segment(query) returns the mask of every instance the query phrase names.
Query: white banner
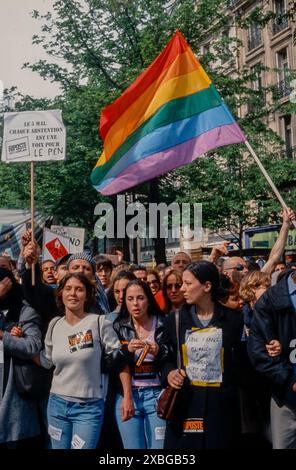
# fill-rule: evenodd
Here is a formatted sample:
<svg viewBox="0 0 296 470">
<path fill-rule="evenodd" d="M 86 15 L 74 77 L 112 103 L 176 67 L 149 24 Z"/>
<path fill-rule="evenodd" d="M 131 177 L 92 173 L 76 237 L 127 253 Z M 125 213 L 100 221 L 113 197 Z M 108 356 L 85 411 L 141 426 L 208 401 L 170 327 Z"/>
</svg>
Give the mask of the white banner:
<svg viewBox="0 0 296 470">
<path fill-rule="evenodd" d="M 79 253 L 83 252 L 84 244 L 85 229 L 84 228 L 72 227 L 68 227 L 52 225 L 51 230 L 57 233 L 65 236 L 70 238 L 70 253 Z"/>
<path fill-rule="evenodd" d="M 7 163 L 39 161 L 64 160 L 66 151 L 66 132 L 65 127 L 62 121 L 61 110 L 46 110 L 42 111 L 31 111 L 4 113 L 4 129 L 2 151 L 2 160 Z"/>
</svg>

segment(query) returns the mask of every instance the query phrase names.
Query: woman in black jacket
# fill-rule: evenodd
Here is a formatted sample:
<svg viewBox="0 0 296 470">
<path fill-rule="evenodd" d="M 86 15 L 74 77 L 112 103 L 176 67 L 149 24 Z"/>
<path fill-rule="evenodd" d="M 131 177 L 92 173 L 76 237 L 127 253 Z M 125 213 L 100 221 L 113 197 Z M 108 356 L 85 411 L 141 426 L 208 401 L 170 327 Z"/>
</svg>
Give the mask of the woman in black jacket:
<svg viewBox="0 0 296 470">
<path fill-rule="evenodd" d="M 243 328 L 243 321 L 241 312 L 228 309 L 218 302 L 220 295 L 219 274 L 215 265 L 207 261 L 201 261 L 189 265 L 184 272 L 182 288 L 187 305 L 183 306 L 180 313 L 180 338 L 182 357 L 182 370 L 178 371 L 176 361 L 177 353 L 175 315 L 171 314 L 166 319 L 165 325 L 168 345 L 173 348 L 173 355 L 163 368 L 163 378 L 173 387 L 180 390 L 173 420 L 169 424 L 166 431 L 165 448 L 230 448 L 234 446 L 239 430 L 239 408 L 233 358 L 236 347 L 239 347 Z"/>
<path fill-rule="evenodd" d="M 167 347 L 163 345 L 164 332 L 163 315 L 156 302 L 150 289 L 146 283 L 140 280 L 133 280 L 128 283 L 119 315 L 114 322 L 113 326 L 122 344 L 120 352 L 113 356 L 113 362 L 108 364 L 112 369 L 116 368 L 119 373 L 126 365 L 130 365 L 132 385 L 130 397 L 125 390 L 124 399 L 119 391 L 117 395 L 116 404 L 116 416 L 124 447 L 137 449 L 163 448 L 165 426 L 165 422 L 157 417 L 155 406 L 156 401 L 161 389 L 159 370 L 161 364 L 168 356 Z M 121 417 L 122 400 L 132 400 L 136 412 L 126 421 L 122 422 Z"/>
</svg>

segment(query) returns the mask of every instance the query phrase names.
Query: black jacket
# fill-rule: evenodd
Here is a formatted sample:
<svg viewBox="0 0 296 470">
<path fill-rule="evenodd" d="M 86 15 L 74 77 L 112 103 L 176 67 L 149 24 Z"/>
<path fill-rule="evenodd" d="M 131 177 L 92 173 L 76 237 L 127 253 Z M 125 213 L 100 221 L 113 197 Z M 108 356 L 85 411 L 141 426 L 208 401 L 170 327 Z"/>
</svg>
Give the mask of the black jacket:
<svg viewBox="0 0 296 470">
<path fill-rule="evenodd" d="M 254 309 L 254 315 L 248 345 L 248 351 L 251 362 L 257 371 L 265 375 L 271 382 L 272 390 L 272 394 L 278 405 L 288 404 L 296 406 L 296 393 L 292 391 L 292 386 L 296 381 L 296 373 L 293 368 L 293 350 L 295 351 L 296 344 L 293 344 L 293 339 L 296 343 L 296 313 L 292 304 L 288 290 L 287 280 L 291 272 L 288 272 L 276 285 L 268 289 L 257 302 Z M 273 339 L 279 340 L 282 346 L 282 351 L 281 355 L 274 358 L 269 356 L 266 349 L 266 344 Z"/>
<path fill-rule="evenodd" d="M 133 365 L 133 353 L 129 352 L 127 347 L 129 341 L 137 337 L 134 327 L 130 318 L 127 319 L 116 319 L 113 324 L 114 329 L 122 345 L 120 349 L 115 351 L 107 357 L 105 355 L 104 359 L 105 369 L 110 372 L 115 370 L 118 372 L 122 370 L 126 365 Z M 155 332 L 155 341 L 160 347 L 158 354 L 155 360 L 156 369 L 159 369 L 166 360 L 169 354 L 169 348 L 164 342 L 164 317 L 157 316 L 157 320 Z"/>
<path fill-rule="evenodd" d="M 236 357 L 241 346 L 241 340 L 243 329 L 243 318 L 241 312 L 229 309 L 216 303 L 213 318 L 207 327 L 215 327 L 222 330 L 223 364 L 222 384 L 216 387 L 192 385 L 188 379 L 185 380 L 183 386 L 178 395 L 178 401 L 173 419 L 168 425 L 165 440 L 165 447 L 170 449 L 177 448 L 227 448 L 233 446 L 239 430 L 239 412 L 237 386 L 237 362 Z M 166 340 L 172 348 L 173 352 L 162 368 L 162 380 L 165 385 L 169 371 L 177 369 L 177 348 L 175 318 L 175 314 L 171 313 L 166 319 Z M 186 333 L 194 328 L 204 328 L 197 318 L 194 306 L 184 305 L 180 312 L 180 341 L 183 346 L 186 341 Z M 204 426 L 204 432 L 183 433 L 184 423 L 189 421 L 203 420 Z"/>
</svg>

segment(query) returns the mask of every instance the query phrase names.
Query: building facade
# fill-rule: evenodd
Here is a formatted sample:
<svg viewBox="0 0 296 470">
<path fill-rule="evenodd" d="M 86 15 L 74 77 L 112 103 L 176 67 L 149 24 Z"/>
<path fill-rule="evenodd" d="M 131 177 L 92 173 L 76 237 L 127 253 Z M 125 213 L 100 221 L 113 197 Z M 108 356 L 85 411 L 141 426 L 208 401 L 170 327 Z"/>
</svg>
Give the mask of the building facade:
<svg viewBox="0 0 296 470">
<path fill-rule="evenodd" d="M 254 72 L 254 80 L 249 84 L 253 89 L 259 91 L 258 104 L 272 103 L 276 97 L 283 106 L 290 101 L 296 103 L 296 99 L 293 91 L 296 87 L 296 49 L 293 43 L 293 36 L 295 32 L 295 21 L 288 17 L 289 0 L 231 0 L 230 5 L 230 10 L 234 18 L 246 18 L 258 7 L 263 14 L 269 14 L 271 18 L 263 27 L 254 20 L 246 30 L 235 26 L 235 35 L 241 42 L 240 52 L 237 56 L 237 66 L 242 70 L 246 65 L 250 72 Z M 281 111 L 281 106 L 278 111 L 269 114 L 267 125 L 279 135 L 284 142 L 283 146 L 282 157 L 291 158 L 296 158 L 296 114 Z M 253 104 L 248 104 L 241 108 L 242 116 L 252 109 Z"/>
</svg>

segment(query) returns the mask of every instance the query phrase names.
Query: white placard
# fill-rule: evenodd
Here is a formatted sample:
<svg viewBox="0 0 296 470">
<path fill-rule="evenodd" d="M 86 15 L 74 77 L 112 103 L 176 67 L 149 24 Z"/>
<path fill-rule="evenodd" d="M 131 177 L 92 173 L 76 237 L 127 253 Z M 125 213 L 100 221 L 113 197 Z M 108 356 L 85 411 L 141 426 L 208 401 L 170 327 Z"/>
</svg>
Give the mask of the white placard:
<svg viewBox="0 0 296 470">
<path fill-rule="evenodd" d="M 51 260 L 56 261 L 60 258 L 70 253 L 70 239 L 67 237 L 57 234 L 57 233 L 47 229 L 44 229 L 43 234 L 43 245 L 42 260 Z"/>
<path fill-rule="evenodd" d="M 73 449 L 82 449 L 84 447 L 85 443 L 85 442 L 81 437 L 76 434 L 74 434 L 72 439 L 71 444 Z"/>
<path fill-rule="evenodd" d="M 59 441 L 61 440 L 62 433 L 62 429 L 54 427 L 55 426 L 49 425 L 48 428 L 48 433 L 52 439 Z"/>
<path fill-rule="evenodd" d="M 84 228 L 72 227 L 68 227 L 52 225 L 51 230 L 57 233 L 70 238 L 70 253 L 79 253 L 83 252 L 84 244 L 85 230 Z"/>
<path fill-rule="evenodd" d="M 214 328 L 205 328 L 207 329 L 194 330 L 189 333 L 185 343 L 187 356 L 186 361 L 187 365 L 186 370 L 187 375 L 193 383 L 222 383 L 222 329 Z"/>
<path fill-rule="evenodd" d="M 29 111 L 6 113 L 4 115 L 4 129 L 2 151 L 2 160 L 7 163 L 41 161 L 64 160 L 66 151 L 66 132 L 65 127 L 62 121 L 61 110 L 45 110 L 43 111 Z"/>
</svg>

